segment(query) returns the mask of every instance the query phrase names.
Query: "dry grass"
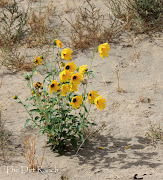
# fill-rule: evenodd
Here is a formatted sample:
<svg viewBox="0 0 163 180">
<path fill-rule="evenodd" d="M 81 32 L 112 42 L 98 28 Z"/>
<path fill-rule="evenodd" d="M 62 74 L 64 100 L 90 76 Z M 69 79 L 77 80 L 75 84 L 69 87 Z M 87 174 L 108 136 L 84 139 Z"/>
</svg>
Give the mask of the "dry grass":
<svg viewBox="0 0 163 180">
<path fill-rule="evenodd" d="M 23 70 L 28 71 L 32 71 L 32 64 L 27 62 L 26 49 L 29 46 L 40 46 L 46 43 L 48 43 L 47 38 L 48 34 L 50 31 L 47 25 L 47 21 L 50 15 L 54 14 L 54 7 L 51 0 L 50 3 L 45 7 L 45 11 L 46 12 L 42 13 L 42 7 L 38 8 L 39 10 L 38 12 L 28 4 L 28 9 L 24 12 L 22 11 L 15 0 L 10 3 L 11 4 L 6 4 L 1 11 L 2 15 L 0 18 L 1 25 L 0 40 L 0 45 L 1 55 L 2 59 L 0 63 L 5 66 L 12 70 L 17 71 Z M 24 44 L 24 51 L 23 53 L 20 49 Z"/>
<path fill-rule="evenodd" d="M 35 142 L 36 137 L 35 136 L 32 138 L 24 138 L 23 142 L 24 144 L 25 150 L 25 154 L 24 156 L 28 164 L 28 168 L 30 169 L 34 169 L 35 171 L 37 168 L 36 161 L 35 152 L 36 154 L 35 145 L 36 145 Z"/>
<path fill-rule="evenodd" d="M 121 88 L 119 80 L 119 71 L 116 71 L 117 83 L 117 92 L 120 93 L 126 93 L 126 91 Z"/>
<path fill-rule="evenodd" d="M 26 137 L 23 138 L 23 143 L 25 148 L 25 152 L 24 156 L 26 161 L 27 161 L 28 165 L 28 169 L 33 169 L 33 171 L 36 171 L 37 169 L 37 167 L 42 167 L 43 162 L 45 158 L 44 159 L 46 147 L 46 141 L 44 147 L 44 148 L 40 162 L 40 164 L 38 161 L 36 157 L 36 136 L 30 138 L 26 136 Z"/>
<path fill-rule="evenodd" d="M 21 55 L 18 51 L 22 44 L 21 43 L 27 30 L 28 29 L 26 25 L 27 19 L 28 9 L 26 12 L 22 12 L 19 8 L 17 3 L 15 0 L 11 3 L 6 5 L 2 10 L 0 20 L 1 24 L 0 41 L 0 46 L 2 61 L 1 59 L 1 64 L 6 66 L 10 69 L 23 70 L 27 70 L 27 71 L 31 70 L 30 64 L 25 62 L 25 55 Z"/>
<path fill-rule="evenodd" d="M 9 5 L 11 2 L 11 0 L 0 0 L 0 7 L 3 7 Z"/>
<path fill-rule="evenodd" d="M 163 141 L 163 127 L 162 129 L 160 125 L 152 124 L 150 121 L 149 126 L 150 126 L 147 133 L 146 132 L 146 136 L 150 141 L 152 145 L 153 143 L 153 146 L 156 142 L 160 141 Z"/>
<path fill-rule="evenodd" d="M 124 29 L 130 30 L 134 30 L 133 29 L 139 33 L 143 33 L 144 32 L 154 30 L 152 29 L 158 30 L 162 29 L 162 10 L 163 2 L 160 0 L 122 0 L 124 1 L 118 0 L 103 0 L 106 5 L 110 9 L 111 9 L 113 16 L 119 21 L 123 23 Z"/>
<path fill-rule="evenodd" d="M 38 8 L 37 9 L 31 6 L 30 8 L 30 12 L 28 16 L 28 24 L 30 28 L 30 33 L 26 38 L 25 40 L 28 46 L 31 47 L 36 46 L 40 46 L 48 43 L 48 38 L 50 35 L 50 33 L 56 34 L 56 33 L 55 29 L 50 28 L 49 25 L 49 21 L 50 21 L 49 17 L 55 13 L 55 7 L 53 3 L 53 1 L 51 1 L 44 7 L 42 7 L 41 2 L 40 0 L 40 4 Z"/>
<path fill-rule="evenodd" d="M 99 43 L 106 42 L 110 42 L 113 37 L 118 33 L 118 24 L 110 18 L 111 22 L 109 29 L 104 26 L 104 16 L 100 9 L 98 8 L 93 4 L 86 0 L 87 4 L 87 8 L 81 7 L 83 6 L 79 7 L 76 6 L 77 13 L 74 12 L 72 16 L 70 14 L 70 19 L 66 19 L 69 23 L 71 27 L 71 32 L 70 36 L 71 42 L 71 46 L 75 49 L 84 49 L 89 48 L 89 47 L 98 45 Z"/>
<path fill-rule="evenodd" d="M 2 114 L 2 107 L 0 104 L 0 158 L 1 156 L 3 161 L 8 161 L 9 157 L 8 159 L 8 145 L 9 139 L 11 135 L 9 132 L 9 131 L 6 130 L 4 126 L 4 121 L 3 123 L 1 112 Z"/>
</svg>

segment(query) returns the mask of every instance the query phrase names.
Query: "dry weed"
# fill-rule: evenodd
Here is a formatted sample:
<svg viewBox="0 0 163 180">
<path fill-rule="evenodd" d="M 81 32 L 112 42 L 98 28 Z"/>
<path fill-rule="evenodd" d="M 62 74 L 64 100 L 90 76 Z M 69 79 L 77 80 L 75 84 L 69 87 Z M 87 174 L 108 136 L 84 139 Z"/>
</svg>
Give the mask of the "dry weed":
<svg viewBox="0 0 163 180">
<path fill-rule="evenodd" d="M 8 147 L 9 137 L 12 135 L 9 133 L 10 132 L 6 130 L 4 126 L 4 121 L 3 123 L 1 112 L 2 114 L 2 107 L 0 104 L 0 151 L 1 149 L 0 155 L 0 157 L 2 152 L 2 157 L 4 161 L 8 161 Z"/>
<path fill-rule="evenodd" d="M 113 15 L 117 20 L 122 22 L 124 27 L 124 29 L 133 30 L 133 29 L 140 33 L 147 31 L 150 31 L 154 29 L 159 30 L 157 29 L 162 29 L 162 8 L 163 2 L 160 0 L 122 0 L 124 1 L 118 0 L 103 0 L 110 10 L 111 9 Z"/>
<path fill-rule="evenodd" d="M 118 83 L 117 86 L 117 92 L 120 93 L 125 93 L 127 92 L 120 87 L 119 78 L 119 71 L 116 71 L 117 83 Z"/>
<path fill-rule="evenodd" d="M 83 6 L 77 7 L 76 5 L 77 13 L 74 12 L 72 17 L 70 14 L 70 19 L 66 19 L 69 23 L 71 27 L 71 32 L 70 36 L 71 42 L 71 46 L 75 49 L 85 49 L 92 46 L 98 45 L 98 44 L 103 42 L 104 41 L 110 42 L 112 38 L 112 37 L 116 35 L 118 30 L 116 22 L 111 20 L 111 24 L 109 28 L 106 28 L 104 25 L 104 16 L 100 9 L 98 8 L 93 4 L 86 0 L 87 4 L 88 4 L 86 8 L 82 7 Z"/>
<path fill-rule="evenodd" d="M 11 0 L 0 0 L 0 7 L 3 7 L 9 5 L 11 2 Z"/>
<path fill-rule="evenodd" d="M 44 159 L 46 147 L 46 141 L 44 147 L 44 148 L 41 159 L 40 164 L 38 161 L 36 157 L 36 136 L 35 136 L 31 138 L 27 137 L 24 137 L 23 140 L 24 145 L 25 149 L 25 153 L 24 156 L 28 164 L 28 169 L 32 169 L 34 171 L 39 170 L 36 168 L 41 167 L 42 167 L 42 166 Z M 37 164 L 36 162 L 37 160 Z"/>
<path fill-rule="evenodd" d="M 26 160 L 28 163 L 28 167 L 29 169 L 33 169 L 36 170 L 37 168 L 36 161 L 35 152 L 36 154 L 35 145 L 36 145 L 35 142 L 36 137 L 35 136 L 32 138 L 24 138 L 23 143 L 24 143 L 25 151 L 25 155 L 24 155 Z"/>
<path fill-rule="evenodd" d="M 150 141 L 152 145 L 153 143 L 153 145 L 158 141 L 163 141 L 163 130 L 160 125 L 152 124 L 150 121 L 149 126 L 150 126 L 147 133 L 146 132 L 146 136 Z"/>
<path fill-rule="evenodd" d="M 0 40 L 0 46 L 2 61 L 1 59 L 1 64 L 6 66 L 10 69 L 23 70 L 31 70 L 29 63 L 25 63 L 25 56 L 20 54 L 18 51 L 22 44 L 21 43 L 27 31 L 27 19 L 28 9 L 26 12 L 22 12 L 19 8 L 17 3 L 15 0 L 11 3 L 6 5 L 2 10 L 2 15 L 0 18 L 1 25 Z"/>
<path fill-rule="evenodd" d="M 48 37 L 50 32 L 56 34 L 56 31 L 48 26 L 48 25 L 50 21 L 49 17 L 55 13 L 55 8 L 53 2 L 54 1 L 50 1 L 47 5 L 47 6 L 43 8 L 40 0 L 40 7 L 38 8 L 38 12 L 35 8 L 31 7 L 30 10 L 30 12 L 28 18 L 28 22 L 30 29 L 30 33 L 27 38 L 26 36 L 25 42 L 26 40 L 27 44 L 29 47 L 34 46 L 40 46 L 48 43 Z"/>
</svg>

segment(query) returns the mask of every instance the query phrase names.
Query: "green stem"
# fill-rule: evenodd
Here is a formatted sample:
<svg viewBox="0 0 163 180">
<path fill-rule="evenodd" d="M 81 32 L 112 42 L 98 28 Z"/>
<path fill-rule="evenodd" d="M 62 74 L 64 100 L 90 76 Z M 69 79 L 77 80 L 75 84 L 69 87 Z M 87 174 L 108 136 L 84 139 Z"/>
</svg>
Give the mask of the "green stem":
<svg viewBox="0 0 163 180">
<path fill-rule="evenodd" d="M 20 99 L 18 98 L 20 102 L 24 107 L 26 111 L 29 115 L 34 124 L 38 127 L 41 128 L 34 120 L 33 118 L 26 107 L 24 105 Z"/>
<path fill-rule="evenodd" d="M 96 48 L 94 48 L 93 53 L 92 60 L 91 58 L 91 63 L 89 71 L 90 72 L 92 67 L 93 62 L 95 54 Z M 87 81 L 86 86 L 84 90 L 84 98 L 86 94 L 86 91 L 88 83 L 90 77 L 90 73 L 89 72 L 87 76 Z"/>
<path fill-rule="evenodd" d="M 52 71 L 53 67 L 52 69 L 52 64 L 54 57 L 54 44 L 53 47 L 53 53 L 51 61 L 51 73 Z"/>
</svg>

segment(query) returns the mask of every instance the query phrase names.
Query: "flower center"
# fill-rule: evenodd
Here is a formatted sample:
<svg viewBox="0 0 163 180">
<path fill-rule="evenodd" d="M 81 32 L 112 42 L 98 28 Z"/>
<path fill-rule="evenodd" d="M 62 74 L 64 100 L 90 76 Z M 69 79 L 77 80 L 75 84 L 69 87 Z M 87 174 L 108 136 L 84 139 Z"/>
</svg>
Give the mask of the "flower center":
<svg viewBox="0 0 163 180">
<path fill-rule="evenodd" d="M 75 76 L 73 76 L 74 81 L 77 77 Z"/>
<path fill-rule="evenodd" d="M 67 64 L 66 69 L 69 69 L 71 67 L 68 65 Z"/>
<path fill-rule="evenodd" d="M 54 87 L 54 84 L 51 84 L 51 87 Z"/>
<path fill-rule="evenodd" d="M 73 100 L 73 102 L 76 102 L 77 101 L 75 97 Z"/>
<path fill-rule="evenodd" d="M 92 96 L 90 92 L 89 96 Z"/>
</svg>

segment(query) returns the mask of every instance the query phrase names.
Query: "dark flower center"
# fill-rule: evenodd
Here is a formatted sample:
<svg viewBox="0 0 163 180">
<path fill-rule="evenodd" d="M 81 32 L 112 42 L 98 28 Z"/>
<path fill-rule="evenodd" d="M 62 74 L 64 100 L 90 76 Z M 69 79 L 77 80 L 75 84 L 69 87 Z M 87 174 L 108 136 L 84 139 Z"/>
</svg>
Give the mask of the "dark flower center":
<svg viewBox="0 0 163 180">
<path fill-rule="evenodd" d="M 89 96 L 92 96 L 90 92 Z"/>
<path fill-rule="evenodd" d="M 69 69 L 71 67 L 68 65 L 67 64 L 66 69 Z"/>
<path fill-rule="evenodd" d="M 73 102 L 76 102 L 77 101 L 75 97 L 73 100 Z"/>
<path fill-rule="evenodd" d="M 54 84 L 51 84 L 51 87 L 54 87 Z"/>
<path fill-rule="evenodd" d="M 74 81 L 77 77 L 75 76 L 73 76 Z"/>
</svg>

